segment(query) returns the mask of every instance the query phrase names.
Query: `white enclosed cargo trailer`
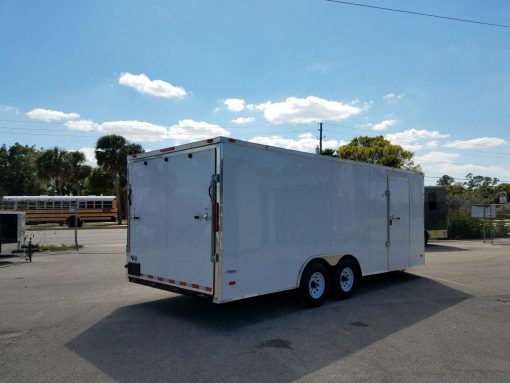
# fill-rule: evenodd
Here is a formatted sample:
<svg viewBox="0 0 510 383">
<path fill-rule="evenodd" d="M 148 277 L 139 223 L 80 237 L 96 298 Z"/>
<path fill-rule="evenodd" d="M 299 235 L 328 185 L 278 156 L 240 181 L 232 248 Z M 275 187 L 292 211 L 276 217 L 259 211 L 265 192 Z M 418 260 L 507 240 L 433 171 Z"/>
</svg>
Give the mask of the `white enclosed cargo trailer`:
<svg viewBox="0 0 510 383">
<path fill-rule="evenodd" d="M 339 297 L 346 297 L 351 294 L 361 276 L 403 269 L 424 264 L 423 175 L 408 171 L 272 147 L 221 137 L 131 156 L 128 160 L 129 196 L 129 222 L 127 256 L 128 279 L 132 282 L 180 293 L 207 296 L 216 304 L 284 290 L 299 289 L 304 302 L 313 305 L 322 303 L 328 291 Z"/>
</svg>

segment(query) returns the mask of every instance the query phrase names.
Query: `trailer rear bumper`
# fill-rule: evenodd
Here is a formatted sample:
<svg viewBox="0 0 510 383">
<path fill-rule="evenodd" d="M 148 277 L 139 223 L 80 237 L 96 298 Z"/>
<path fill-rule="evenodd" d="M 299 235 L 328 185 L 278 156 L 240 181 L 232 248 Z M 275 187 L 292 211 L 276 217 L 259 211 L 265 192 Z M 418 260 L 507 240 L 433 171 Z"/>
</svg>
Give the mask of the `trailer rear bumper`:
<svg viewBox="0 0 510 383">
<path fill-rule="evenodd" d="M 168 284 L 159 282 L 153 280 L 149 280 L 138 277 L 128 275 L 128 280 L 131 282 L 147 286 L 164 290 L 184 295 L 195 296 L 203 297 L 208 299 L 213 300 L 213 295 L 200 291 L 196 290 L 192 290 Z"/>
</svg>

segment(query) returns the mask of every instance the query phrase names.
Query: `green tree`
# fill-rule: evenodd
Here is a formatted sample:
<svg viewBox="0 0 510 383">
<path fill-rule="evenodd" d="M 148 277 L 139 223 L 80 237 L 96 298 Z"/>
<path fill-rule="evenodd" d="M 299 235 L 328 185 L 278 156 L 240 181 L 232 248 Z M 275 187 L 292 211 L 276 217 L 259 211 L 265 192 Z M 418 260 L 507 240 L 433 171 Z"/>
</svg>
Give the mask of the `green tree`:
<svg viewBox="0 0 510 383">
<path fill-rule="evenodd" d="M 92 168 L 85 164 L 86 158 L 84 153 L 79 151 L 72 151 L 66 153 L 65 159 L 68 164 L 69 170 L 65 179 L 63 189 L 66 194 L 77 195 L 81 195 L 83 191 L 85 181 L 91 173 Z"/>
<path fill-rule="evenodd" d="M 444 175 L 437 181 L 437 185 L 440 186 L 450 186 L 454 184 L 455 183 L 455 179 L 452 177 L 448 175 Z"/>
<path fill-rule="evenodd" d="M 112 179 L 110 175 L 103 170 L 104 169 L 97 167 L 99 168 L 93 168 L 90 174 L 87 178 L 84 183 L 84 193 L 92 195 L 115 195 L 115 186 Z"/>
<path fill-rule="evenodd" d="M 412 158 L 414 154 L 410 151 L 405 150 L 403 147 L 393 144 L 382 136 L 371 137 L 365 136 L 361 136 L 353 138 L 349 143 L 338 148 L 338 156 L 341 158 L 398 168 L 403 168 L 415 171 L 421 171 L 420 167 L 414 164 Z"/>
<path fill-rule="evenodd" d="M 335 149 L 331 149 L 327 148 L 329 149 L 324 149 L 321 154 L 324 155 L 328 156 L 337 157 L 338 155 L 337 156 L 336 151 Z"/>
<path fill-rule="evenodd" d="M 121 195 L 122 189 L 125 185 L 126 181 L 127 165 L 127 156 L 131 154 L 139 153 L 143 152 L 143 148 L 140 145 L 127 142 L 125 138 L 119 135 L 107 135 L 99 138 L 96 144 L 95 156 L 98 164 L 105 173 L 109 174 L 113 182 L 117 199 L 117 206 L 118 222 L 120 225 L 122 219 L 121 202 Z"/>
<path fill-rule="evenodd" d="M 1 184 L 0 191 L 3 195 L 36 195 L 40 194 L 42 190 L 41 185 L 37 177 L 36 160 L 38 154 L 33 146 L 20 145 L 18 142 L 7 149 L 4 144 L 0 150 L 0 180 Z"/>
<path fill-rule="evenodd" d="M 68 161 L 67 152 L 61 148 L 55 147 L 54 148 L 43 150 L 37 159 L 37 168 L 39 179 L 42 181 L 47 182 L 48 186 L 48 192 L 57 194 L 58 195 L 63 195 L 63 187 L 64 183 L 68 178 L 71 171 L 71 167 Z"/>
</svg>

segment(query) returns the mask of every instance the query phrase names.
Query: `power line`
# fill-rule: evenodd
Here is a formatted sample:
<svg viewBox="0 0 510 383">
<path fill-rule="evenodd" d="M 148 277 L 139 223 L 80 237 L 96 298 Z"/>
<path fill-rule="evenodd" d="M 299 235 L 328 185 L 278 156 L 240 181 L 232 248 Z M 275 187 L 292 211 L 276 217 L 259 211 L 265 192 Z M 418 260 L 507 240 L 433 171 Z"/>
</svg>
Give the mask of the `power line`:
<svg viewBox="0 0 510 383">
<path fill-rule="evenodd" d="M 443 19 L 454 21 L 470 23 L 484 25 L 488 26 L 506 28 L 510 28 L 510 25 L 506 25 L 486 22 L 475 20 L 465 19 L 432 14 L 405 10 L 392 8 L 383 7 L 365 4 L 344 1 L 338 0 L 326 0 L 326 1 L 340 4 L 345 5 L 349 5 L 368 8 L 401 13 L 429 17 Z"/>
</svg>

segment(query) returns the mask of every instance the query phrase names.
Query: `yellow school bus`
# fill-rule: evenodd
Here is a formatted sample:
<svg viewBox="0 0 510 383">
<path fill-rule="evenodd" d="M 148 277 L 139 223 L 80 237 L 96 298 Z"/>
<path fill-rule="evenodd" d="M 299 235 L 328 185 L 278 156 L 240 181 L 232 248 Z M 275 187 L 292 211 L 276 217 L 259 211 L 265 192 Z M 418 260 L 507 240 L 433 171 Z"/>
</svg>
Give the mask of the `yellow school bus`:
<svg viewBox="0 0 510 383">
<path fill-rule="evenodd" d="M 3 196 L 0 208 L 3 210 L 13 210 L 25 212 L 26 224 L 55 223 L 65 224 L 70 227 L 74 226 L 76 210 L 78 227 L 81 227 L 84 222 L 116 222 L 117 217 L 116 196 L 99 196 L 92 195 L 88 196 Z"/>
</svg>

